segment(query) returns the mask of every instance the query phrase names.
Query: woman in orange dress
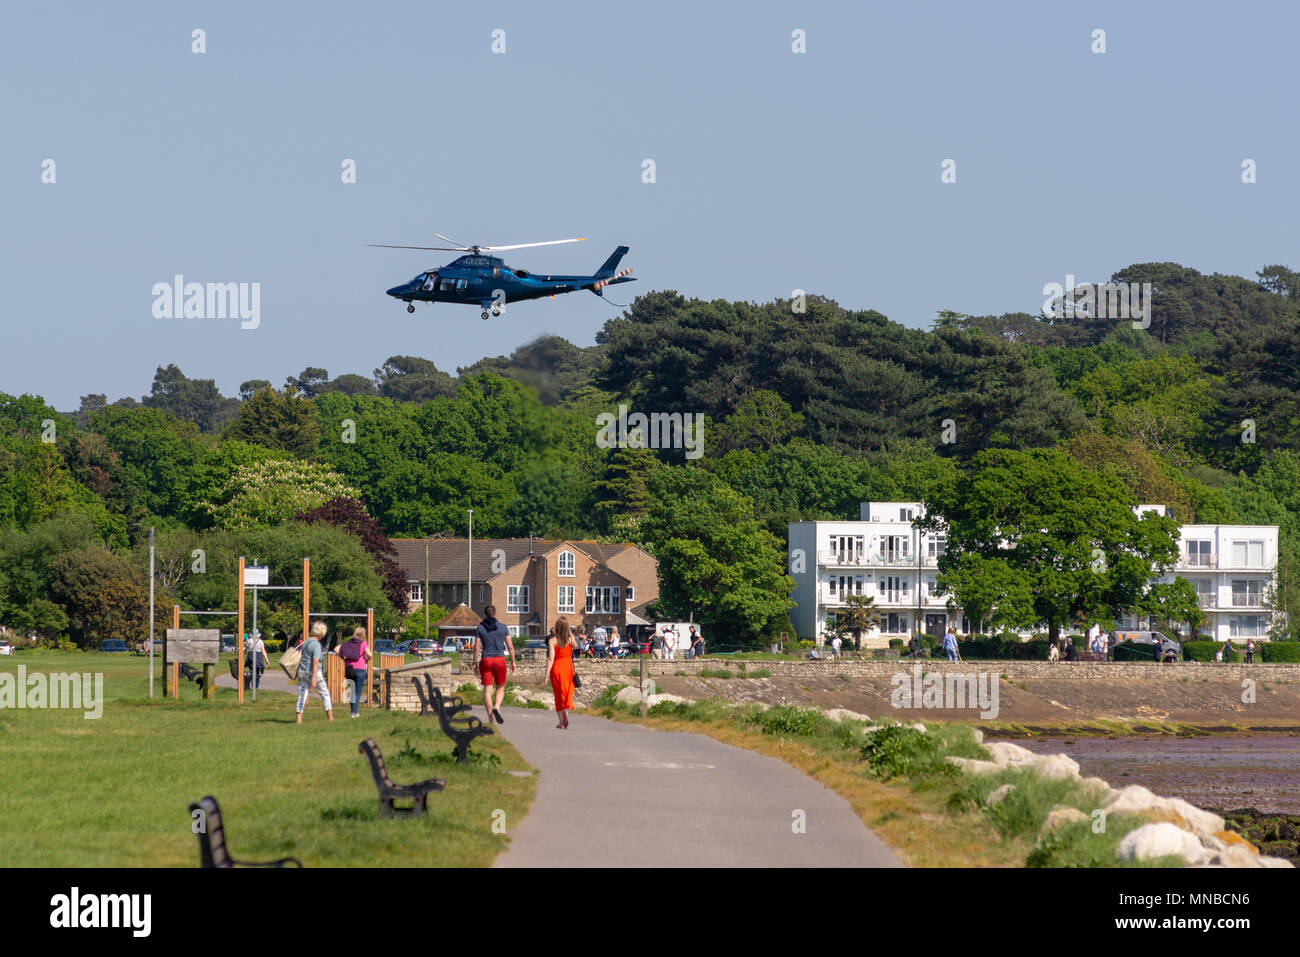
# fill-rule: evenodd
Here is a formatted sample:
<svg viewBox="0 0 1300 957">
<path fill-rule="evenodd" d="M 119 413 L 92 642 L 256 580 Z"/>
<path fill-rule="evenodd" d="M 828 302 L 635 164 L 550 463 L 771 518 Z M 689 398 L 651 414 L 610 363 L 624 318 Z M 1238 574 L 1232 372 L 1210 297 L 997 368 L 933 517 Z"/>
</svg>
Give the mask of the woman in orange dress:
<svg viewBox="0 0 1300 957">
<path fill-rule="evenodd" d="M 548 637 L 547 680 L 551 683 L 555 698 L 555 706 L 560 718 L 557 728 L 567 729 L 568 725 L 567 711 L 573 708 L 574 677 L 573 654 L 573 639 L 567 620 L 562 617 L 557 620 L 552 634 Z"/>
</svg>

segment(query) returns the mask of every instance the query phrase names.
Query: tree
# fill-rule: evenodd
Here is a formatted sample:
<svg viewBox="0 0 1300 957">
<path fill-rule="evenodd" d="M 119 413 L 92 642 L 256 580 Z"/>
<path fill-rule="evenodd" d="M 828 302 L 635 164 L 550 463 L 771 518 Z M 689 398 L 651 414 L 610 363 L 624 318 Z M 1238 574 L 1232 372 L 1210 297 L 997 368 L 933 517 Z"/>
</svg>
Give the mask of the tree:
<svg viewBox="0 0 1300 957">
<path fill-rule="evenodd" d="M 1076 460 L 1058 451 L 989 450 L 974 457 L 970 470 L 952 486 L 927 500 L 923 527 L 936 531 L 946 524 L 949 545 L 938 566 L 944 575 L 958 568 L 961 556 L 968 554 L 1001 561 L 1021 575 L 1032 597 L 1036 619 L 1047 623 L 1050 640 L 1057 641 L 1061 625 L 1095 614 L 1100 609 L 1132 609 L 1152 578 L 1171 568 L 1178 555 L 1176 522 L 1151 512 L 1136 517 L 1132 496 L 1115 478 L 1088 472 Z"/>
<path fill-rule="evenodd" d="M 1017 629 L 1031 627 L 1038 619 L 1030 587 L 1025 576 L 1005 559 L 972 553 L 954 554 L 938 577 L 938 585 L 951 595 L 950 609 L 960 609 L 976 631 L 981 631 L 986 623 L 991 631 L 1001 627 Z"/>
<path fill-rule="evenodd" d="M 397 549 L 366 510 L 363 502 L 351 497 L 336 497 L 315 508 L 303 511 L 294 516 L 294 520 L 303 523 L 322 522 L 352 534 L 358 539 L 375 564 L 376 570 L 383 582 L 388 599 L 395 609 L 404 610 L 409 599 L 409 588 L 405 573 L 396 561 Z"/>
<path fill-rule="evenodd" d="M 286 378 L 285 389 L 286 393 L 297 392 L 307 399 L 312 398 L 324 391 L 329 381 L 329 375 L 326 369 L 318 367 L 307 367 L 297 376 L 290 376 Z"/>
<path fill-rule="evenodd" d="M 879 626 L 882 616 L 880 610 L 875 607 L 875 600 L 873 596 L 858 594 L 851 594 L 845 597 L 846 608 L 838 612 L 836 618 L 836 630 L 840 635 L 852 633 L 855 650 L 860 650 L 861 634 Z"/>
<path fill-rule="evenodd" d="M 1161 630 L 1175 623 L 1184 622 L 1188 624 L 1191 638 L 1197 636 L 1206 617 L 1200 606 L 1195 587 L 1183 577 L 1176 577 L 1173 581 L 1152 583 L 1134 605 L 1136 611 L 1150 618 L 1153 630 Z"/>
<path fill-rule="evenodd" d="M 440 395 L 445 396 L 455 393 L 455 384 L 450 375 L 439 371 L 431 360 L 410 356 L 392 356 L 385 361 L 384 365 L 374 371 L 376 385 L 381 396 L 402 401 L 421 403 Z"/>
<path fill-rule="evenodd" d="M 302 462 L 271 459 L 237 467 L 212 500 L 195 502 L 194 507 L 210 524 L 227 529 L 243 529 L 282 524 L 302 512 L 316 508 L 333 499 L 344 496 L 357 497 L 357 492 L 345 484 L 339 475 L 323 466 Z"/>
<path fill-rule="evenodd" d="M 105 638 L 118 638 L 135 644 L 147 637 L 149 621 L 149 595 L 147 582 L 141 583 L 130 563 L 124 558 L 97 547 L 88 547 L 60 555 L 50 566 L 50 598 L 65 609 L 72 641 L 82 647 L 98 647 Z M 169 603 L 166 594 L 156 594 L 156 616 L 165 621 Z"/>
<path fill-rule="evenodd" d="M 768 449 L 783 444 L 802 430 L 804 417 L 791 409 L 790 405 L 775 392 L 768 389 L 759 389 L 743 399 L 734 412 L 715 428 L 714 434 L 722 450 L 749 448 Z"/>
<path fill-rule="evenodd" d="M 306 399 L 299 397 L 291 386 L 281 394 L 269 388 L 260 389 L 243 403 L 224 435 L 225 441 L 240 441 L 286 452 L 298 458 L 314 454 L 320 441 L 321 434 L 314 405 Z"/>
<path fill-rule="evenodd" d="M 251 398 L 254 394 L 262 389 L 268 389 L 272 388 L 272 384 L 269 380 L 261 379 L 252 379 L 241 383 L 239 390 L 241 400 L 246 401 Z"/>
<path fill-rule="evenodd" d="M 660 593 L 657 604 L 661 615 L 682 619 L 692 613 L 720 643 L 752 644 L 786 623 L 794 582 L 786 572 L 783 543 L 754 520 L 751 502 L 700 468 L 684 467 L 656 470 L 648 480 L 652 504 L 641 527 L 644 542 L 659 562 Z"/>
<path fill-rule="evenodd" d="M 181 420 L 194 423 L 202 432 L 213 432 L 233 414 L 238 402 L 222 396 L 213 379 L 189 379 L 174 363 L 164 367 L 158 366 L 150 394 L 142 400 L 145 406 L 161 410 Z"/>
</svg>

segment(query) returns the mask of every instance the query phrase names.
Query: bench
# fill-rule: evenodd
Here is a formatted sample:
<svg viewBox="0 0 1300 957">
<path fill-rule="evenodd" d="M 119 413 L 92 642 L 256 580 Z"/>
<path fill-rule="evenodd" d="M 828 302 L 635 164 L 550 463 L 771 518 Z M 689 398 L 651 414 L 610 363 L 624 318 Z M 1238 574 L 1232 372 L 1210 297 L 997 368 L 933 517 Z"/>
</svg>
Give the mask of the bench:
<svg viewBox="0 0 1300 957">
<path fill-rule="evenodd" d="M 381 817 L 422 815 L 427 813 L 427 793 L 443 790 L 446 783 L 444 779 L 430 779 L 409 785 L 397 785 L 389 777 L 381 751 L 372 737 L 359 743 L 358 750 L 368 758 L 379 796 Z M 394 800 L 413 800 L 413 805 L 408 808 L 395 806 Z"/>
<path fill-rule="evenodd" d="M 453 740 L 456 746 L 458 764 L 466 762 L 468 748 L 473 739 L 480 736 L 495 734 L 493 729 L 483 725 L 478 718 L 471 716 L 460 717 L 461 713 L 471 710 L 471 706 L 464 703 L 459 696 L 444 697 L 440 689 L 430 683 L 430 696 L 433 709 L 437 716 L 443 733 Z M 453 720 L 464 723 L 453 724 Z"/>
<path fill-rule="evenodd" d="M 202 823 L 198 833 L 200 856 L 200 867 L 205 868 L 261 867 L 283 868 L 288 866 L 303 867 L 301 861 L 296 858 L 288 857 L 268 862 L 256 862 L 238 861 L 232 858 L 227 848 L 221 811 L 215 797 L 208 796 L 189 806 L 191 818 Z"/>
</svg>

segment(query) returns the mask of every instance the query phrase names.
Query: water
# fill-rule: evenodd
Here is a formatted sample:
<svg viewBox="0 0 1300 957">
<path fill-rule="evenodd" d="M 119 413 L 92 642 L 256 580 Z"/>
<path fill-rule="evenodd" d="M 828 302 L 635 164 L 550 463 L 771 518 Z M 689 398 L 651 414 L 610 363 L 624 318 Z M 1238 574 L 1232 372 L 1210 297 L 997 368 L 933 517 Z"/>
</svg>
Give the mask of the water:
<svg viewBox="0 0 1300 957">
<path fill-rule="evenodd" d="M 1197 737 L 1145 736 L 1086 737 L 1052 736 L 1012 739 L 1017 743 L 1037 753 L 1066 753 L 1080 763 L 1082 775 L 1101 777 L 1117 789 L 1137 783 L 1162 796 L 1179 797 L 1203 808 L 1231 809 L 1253 807 L 1264 813 L 1300 814 L 1300 734 L 1256 734 L 1252 735 L 1216 735 Z"/>
</svg>

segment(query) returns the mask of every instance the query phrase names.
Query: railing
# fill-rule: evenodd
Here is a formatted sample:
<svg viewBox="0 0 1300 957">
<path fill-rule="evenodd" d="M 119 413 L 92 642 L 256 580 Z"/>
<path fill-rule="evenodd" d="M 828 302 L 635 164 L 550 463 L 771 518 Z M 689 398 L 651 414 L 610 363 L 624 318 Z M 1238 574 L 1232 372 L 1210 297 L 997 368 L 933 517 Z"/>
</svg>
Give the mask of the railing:
<svg viewBox="0 0 1300 957">
<path fill-rule="evenodd" d="M 1209 594 L 1198 594 L 1198 605 L 1202 608 L 1214 608 L 1218 606 L 1218 600 L 1217 595 Z"/>
<path fill-rule="evenodd" d="M 1233 592 L 1231 599 L 1231 604 L 1235 607 L 1260 608 L 1264 606 L 1262 595 L 1256 595 Z"/>
<path fill-rule="evenodd" d="M 1175 567 L 1187 569 L 1206 568 L 1218 568 L 1217 555 L 1199 555 L 1195 556 L 1181 555 L 1180 556 Z"/>
</svg>

